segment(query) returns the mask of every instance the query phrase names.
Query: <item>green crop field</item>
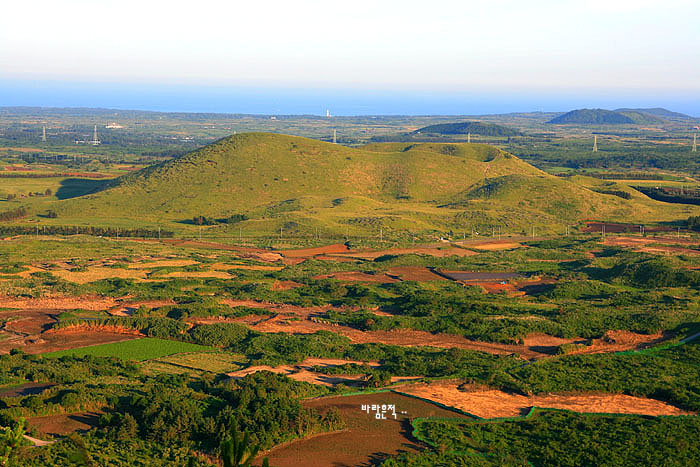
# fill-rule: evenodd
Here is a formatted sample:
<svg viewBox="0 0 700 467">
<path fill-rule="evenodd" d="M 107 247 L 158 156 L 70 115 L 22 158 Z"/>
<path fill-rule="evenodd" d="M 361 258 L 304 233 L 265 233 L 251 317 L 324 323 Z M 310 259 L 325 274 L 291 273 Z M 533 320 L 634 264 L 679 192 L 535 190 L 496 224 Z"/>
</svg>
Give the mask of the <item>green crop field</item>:
<svg viewBox="0 0 700 467">
<path fill-rule="evenodd" d="M 56 358 L 69 355 L 78 356 L 111 357 L 116 357 L 125 360 L 142 361 L 151 359 L 155 359 L 179 353 L 194 352 L 204 352 L 212 350 L 211 347 L 183 342 L 154 338 L 143 338 L 114 343 L 105 344 L 47 353 L 42 355 L 49 358 Z"/>
</svg>

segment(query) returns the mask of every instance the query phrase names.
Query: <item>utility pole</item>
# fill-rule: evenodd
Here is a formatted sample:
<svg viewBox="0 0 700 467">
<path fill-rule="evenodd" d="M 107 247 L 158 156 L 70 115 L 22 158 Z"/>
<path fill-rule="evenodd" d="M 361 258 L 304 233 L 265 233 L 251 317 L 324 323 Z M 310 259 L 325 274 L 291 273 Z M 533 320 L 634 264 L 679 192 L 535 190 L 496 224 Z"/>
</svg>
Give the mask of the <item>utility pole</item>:
<svg viewBox="0 0 700 467">
<path fill-rule="evenodd" d="M 160 242 L 161 239 L 161 229 L 159 225 L 158 227 L 158 238 Z"/>
<path fill-rule="evenodd" d="M 333 131 L 333 143 L 336 144 L 337 142 L 337 133 L 335 128 Z"/>
<path fill-rule="evenodd" d="M 41 140 L 42 142 L 46 142 L 47 141 L 46 134 L 46 128 L 47 127 L 43 126 L 42 136 Z"/>
<path fill-rule="evenodd" d="M 594 135 L 594 139 L 593 152 L 598 152 L 597 139 L 597 135 Z"/>
<path fill-rule="evenodd" d="M 384 229 L 380 228 L 380 242 L 383 242 L 383 230 Z"/>
<path fill-rule="evenodd" d="M 697 151 L 697 133 L 694 133 L 693 137 L 693 141 L 692 152 L 696 153 Z"/>
</svg>

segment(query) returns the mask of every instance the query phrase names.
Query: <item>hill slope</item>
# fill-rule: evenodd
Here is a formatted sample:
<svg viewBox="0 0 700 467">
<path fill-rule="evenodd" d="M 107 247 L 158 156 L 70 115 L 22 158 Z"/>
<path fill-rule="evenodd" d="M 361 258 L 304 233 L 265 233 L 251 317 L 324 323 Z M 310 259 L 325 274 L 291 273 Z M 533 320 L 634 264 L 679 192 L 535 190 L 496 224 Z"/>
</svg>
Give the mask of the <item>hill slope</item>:
<svg viewBox="0 0 700 467">
<path fill-rule="evenodd" d="M 659 117 L 664 118 L 688 119 L 692 119 L 693 117 L 682 113 L 676 112 L 671 111 L 664 108 L 639 108 L 635 109 L 625 108 L 617 109 L 616 108 L 615 112 L 635 112 L 642 113 Z"/>
<path fill-rule="evenodd" d="M 414 131 L 412 134 L 436 134 L 447 135 L 466 134 L 470 133 L 475 135 L 490 136 L 517 136 L 523 134 L 517 130 L 506 126 L 489 123 L 479 122 L 474 121 L 472 122 L 466 122 L 439 124 L 427 126 Z"/>
<path fill-rule="evenodd" d="M 71 219 L 93 224 L 98 218 L 111 224 L 140 222 L 186 229 L 194 216 L 224 218 L 237 214 L 248 218 L 234 227 L 250 233 L 305 232 L 320 229 L 331 232 L 364 235 L 380 230 L 425 231 L 431 230 L 464 229 L 468 226 L 499 225 L 519 231 L 534 225 L 560 225 L 587 217 L 629 220 L 660 214 L 673 216 L 673 210 L 662 210 L 659 203 L 646 199 L 627 200 L 596 192 L 568 180 L 551 176 L 507 153 L 489 145 L 438 143 L 390 143 L 374 144 L 356 149 L 309 139 L 276 134 L 248 133 L 226 138 L 184 156 L 117 179 L 101 192 L 55 203 L 62 224 Z"/>
<path fill-rule="evenodd" d="M 635 122 L 631 117 L 618 112 L 601 109 L 580 109 L 571 111 L 556 117 L 549 121 L 550 124 L 634 124 Z"/>
</svg>

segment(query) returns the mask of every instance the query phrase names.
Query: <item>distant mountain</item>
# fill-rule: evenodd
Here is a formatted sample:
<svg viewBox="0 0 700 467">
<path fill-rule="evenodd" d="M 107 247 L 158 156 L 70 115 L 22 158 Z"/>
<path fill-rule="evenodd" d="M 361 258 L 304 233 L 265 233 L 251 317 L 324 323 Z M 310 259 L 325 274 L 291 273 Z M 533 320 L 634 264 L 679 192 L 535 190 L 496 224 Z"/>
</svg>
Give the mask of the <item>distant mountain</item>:
<svg viewBox="0 0 700 467">
<path fill-rule="evenodd" d="M 635 112 L 642 113 L 664 118 L 690 119 L 694 118 L 682 113 L 675 112 L 662 108 L 639 108 L 635 109 L 627 108 L 623 108 L 619 109 L 616 109 L 615 112 Z"/>
<path fill-rule="evenodd" d="M 474 121 L 466 122 L 438 124 L 427 126 L 414 131 L 412 134 L 430 134 L 451 135 L 466 134 L 470 133 L 474 135 L 489 136 L 518 136 L 522 134 L 520 131 L 506 126 L 496 124 Z"/>
<path fill-rule="evenodd" d="M 631 119 L 632 119 L 635 124 L 642 125 L 647 125 L 662 124 L 668 121 L 659 116 L 644 112 L 641 111 L 626 110 L 622 111 L 614 111 Z"/>
<path fill-rule="evenodd" d="M 568 112 L 552 119 L 547 123 L 554 124 L 635 124 L 634 119 L 619 112 L 601 109 L 581 109 Z"/>
</svg>

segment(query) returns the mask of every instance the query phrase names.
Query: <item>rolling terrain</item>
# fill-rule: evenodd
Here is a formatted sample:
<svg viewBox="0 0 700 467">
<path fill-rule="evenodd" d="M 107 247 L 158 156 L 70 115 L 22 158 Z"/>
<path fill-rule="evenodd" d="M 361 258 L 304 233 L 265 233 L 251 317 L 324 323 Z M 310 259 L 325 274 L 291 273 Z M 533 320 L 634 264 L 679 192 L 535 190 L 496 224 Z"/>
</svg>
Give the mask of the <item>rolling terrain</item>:
<svg viewBox="0 0 700 467">
<path fill-rule="evenodd" d="M 353 148 L 297 137 L 263 133 L 250 133 L 229 137 L 178 158 L 125 175 L 105 184 L 102 190 L 88 195 L 47 204 L 59 214 L 53 222 L 60 224 L 94 222 L 129 225 L 135 219 L 153 225 L 165 225 L 174 230 L 190 229 L 195 215 L 211 219 L 234 219 L 236 231 L 263 234 L 278 232 L 301 233 L 317 230 L 336 234 L 369 235 L 380 231 L 466 231 L 498 226 L 513 233 L 527 232 L 532 225 L 550 231 L 562 231 L 563 224 L 579 222 L 584 219 L 614 219 L 625 222 L 668 221 L 686 218 L 694 208 L 664 205 L 622 185 L 619 191 L 629 191 L 629 199 L 572 180 L 549 175 L 512 155 L 489 145 L 458 143 L 379 143 Z M 232 229 L 231 224 L 220 223 L 215 229 Z"/>
</svg>

